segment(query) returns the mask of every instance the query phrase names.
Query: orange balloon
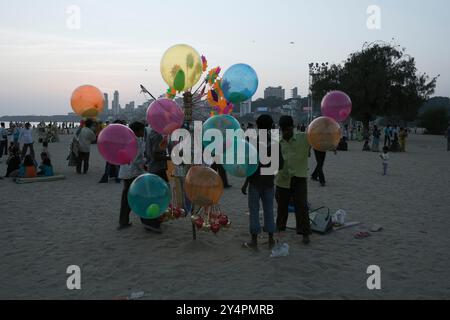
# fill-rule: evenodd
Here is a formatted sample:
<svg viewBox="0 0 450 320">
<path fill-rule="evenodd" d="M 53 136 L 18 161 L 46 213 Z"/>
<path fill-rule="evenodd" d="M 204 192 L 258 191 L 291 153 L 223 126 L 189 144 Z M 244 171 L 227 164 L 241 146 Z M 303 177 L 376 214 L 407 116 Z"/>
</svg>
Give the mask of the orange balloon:
<svg viewBox="0 0 450 320">
<path fill-rule="evenodd" d="M 223 193 L 224 187 L 221 179 L 217 172 L 210 168 L 203 166 L 193 166 L 189 171 L 186 177 L 185 184 L 185 188 L 186 194 L 190 201 L 199 206 L 202 207 L 218 204 Z"/>
<path fill-rule="evenodd" d="M 316 119 L 309 125 L 307 134 L 309 143 L 315 150 L 324 152 L 335 149 L 339 144 L 342 137 L 342 131 L 338 123 L 334 119 L 327 117 L 321 117 Z"/>
<path fill-rule="evenodd" d="M 104 106 L 104 96 L 102 92 L 97 88 L 93 86 L 89 85 L 85 85 L 77 88 L 73 93 L 71 99 L 71 104 L 72 108 L 76 114 L 82 117 L 87 118 L 94 118 L 103 112 Z"/>
</svg>

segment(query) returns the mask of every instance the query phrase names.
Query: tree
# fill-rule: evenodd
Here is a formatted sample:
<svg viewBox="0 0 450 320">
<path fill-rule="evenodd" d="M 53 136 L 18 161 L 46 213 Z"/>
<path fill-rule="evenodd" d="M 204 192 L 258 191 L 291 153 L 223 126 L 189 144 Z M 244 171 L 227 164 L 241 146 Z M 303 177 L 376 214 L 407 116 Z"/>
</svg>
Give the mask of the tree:
<svg viewBox="0 0 450 320">
<path fill-rule="evenodd" d="M 404 120 L 410 121 L 416 119 L 419 108 L 433 94 L 436 85 L 437 77 L 431 78 L 426 74 L 418 74 L 414 58 L 406 54 L 405 50 L 393 45 L 382 42 L 378 42 L 364 45 L 362 50 L 351 54 L 343 65 L 323 63 L 310 64 L 312 79 L 311 91 L 315 100 L 320 100 L 328 92 L 332 90 L 342 90 L 349 95 L 353 103 L 352 117 L 363 122 L 365 129 L 368 130 L 369 122 L 379 116 L 387 116 L 400 117 Z"/>
<path fill-rule="evenodd" d="M 427 111 L 420 116 L 419 121 L 419 125 L 425 128 L 427 134 L 440 135 L 444 133 L 447 128 L 450 119 L 449 114 L 446 108 L 442 108 L 438 109 L 432 109 Z"/>
</svg>

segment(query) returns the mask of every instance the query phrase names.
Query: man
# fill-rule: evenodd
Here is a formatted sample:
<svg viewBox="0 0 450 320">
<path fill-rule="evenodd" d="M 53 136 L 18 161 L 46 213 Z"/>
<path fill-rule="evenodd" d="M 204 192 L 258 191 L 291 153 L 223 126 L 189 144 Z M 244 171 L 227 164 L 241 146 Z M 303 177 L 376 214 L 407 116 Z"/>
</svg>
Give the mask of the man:
<svg viewBox="0 0 450 320">
<path fill-rule="evenodd" d="M 319 181 L 322 187 L 325 187 L 326 183 L 324 174 L 323 169 L 326 157 L 326 152 L 318 151 L 319 150 L 314 150 L 317 165 L 311 177 L 311 179 L 315 181 Z"/>
<path fill-rule="evenodd" d="M 138 140 L 138 153 L 137 155 L 131 164 L 125 165 L 120 166 L 119 174 L 119 178 L 123 180 L 123 189 L 121 201 L 121 207 L 120 212 L 119 225 L 118 230 L 122 230 L 127 228 L 131 226 L 130 219 L 130 214 L 131 210 L 128 201 L 128 193 L 131 185 L 137 177 L 145 173 L 145 160 L 144 156 L 145 148 L 143 139 L 145 132 L 145 125 L 139 122 L 135 122 L 130 125 L 130 129 L 134 132 Z"/>
<path fill-rule="evenodd" d="M 83 174 L 87 174 L 89 167 L 90 150 L 91 144 L 95 142 L 97 138 L 94 132 L 94 123 L 92 119 L 87 119 L 83 127 L 80 131 L 78 136 L 79 144 L 79 153 L 78 160 L 76 168 L 76 172 L 81 175 L 82 166 L 83 164 Z"/>
<path fill-rule="evenodd" d="M 170 156 L 168 156 L 166 150 L 167 146 L 167 142 L 162 135 L 155 131 L 156 130 L 151 129 L 149 134 L 146 140 L 146 151 L 145 149 L 147 160 L 148 172 L 156 175 L 160 177 L 168 183 L 167 170 L 167 161 L 170 160 Z M 146 230 L 158 233 L 161 233 L 160 223 L 160 219 L 140 219 L 145 226 Z"/>
<path fill-rule="evenodd" d="M 310 147 L 307 140 L 307 135 L 303 133 L 294 134 L 294 122 L 292 117 L 288 116 L 282 116 L 279 121 L 282 137 L 280 144 L 283 161 L 283 166 L 278 173 L 276 177 L 276 197 L 278 205 L 278 214 L 276 223 L 279 231 L 285 231 L 288 217 L 288 209 L 291 198 L 293 198 L 294 202 L 297 227 L 296 228 L 298 234 L 303 236 L 303 244 L 310 244 L 311 227 L 310 224 L 307 199 L 307 177 L 309 150 Z"/>
<path fill-rule="evenodd" d="M 2 158 L 3 154 L 6 155 L 8 155 L 8 133 L 5 127 L 5 123 L 3 121 L 0 125 L 0 159 Z"/>
<path fill-rule="evenodd" d="M 386 127 L 385 126 L 384 133 L 385 138 L 384 145 L 386 147 L 390 147 L 391 143 L 391 138 L 392 130 L 390 125 Z"/>
<path fill-rule="evenodd" d="M 33 134 L 33 130 L 31 129 L 31 125 L 30 123 L 26 123 L 24 129 L 20 132 L 20 136 L 19 141 L 23 144 L 22 155 L 22 159 L 24 159 L 27 154 L 29 148 L 30 154 L 33 159 L 35 159 L 34 144 Z"/>
</svg>

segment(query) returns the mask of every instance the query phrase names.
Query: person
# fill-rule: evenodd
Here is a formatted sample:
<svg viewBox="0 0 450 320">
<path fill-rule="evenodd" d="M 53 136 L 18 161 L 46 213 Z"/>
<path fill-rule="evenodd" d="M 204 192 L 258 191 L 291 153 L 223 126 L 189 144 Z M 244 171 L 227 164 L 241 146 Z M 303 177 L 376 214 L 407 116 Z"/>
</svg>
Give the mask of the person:
<svg viewBox="0 0 450 320">
<path fill-rule="evenodd" d="M 160 177 L 168 183 L 167 170 L 167 161 L 171 159 L 167 154 L 166 150 L 167 148 L 167 142 L 162 135 L 155 131 L 152 128 L 146 141 L 146 146 L 145 150 L 147 161 L 147 169 L 149 173 L 154 174 Z M 146 230 L 158 233 L 161 233 L 161 224 L 160 219 L 145 219 L 141 218 L 141 222 L 145 225 Z"/>
<path fill-rule="evenodd" d="M 385 126 L 384 133 L 385 138 L 384 145 L 386 147 L 390 147 L 391 143 L 391 133 L 392 131 L 390 126 L 389 124 L 386 128 Z"/>
<path fill-rule="evenodd" d="M 51 157 L 48 146 L 48 142 L 46 141 L 43 142 L 42 153 L 45 153 L 47 157 L 47 158 L 51 159 Z"/>
<path fill-rule="evenodd" d="M 30 154 L 33 159 L 35 159 L 34 144 L 33 135 L 33 131 L 31 128 L 31 124 L 26 122 L 25 127 L 22 131 L 21 130 L 19 141 L 23 144 L 22 153 L 22 157 L 23 159 L 27 155 L 28 149 L 30 150 Z"/>
<path fill-rule="evenodd" d="M 399 138 L 399 132 L 397 127 L 393 127 L 392 130 L 391 140 L 392 142 L 389 149 L 392 152 L 399 152 L 401 148 L 400 149 Z"/>
<path fill-rule="evenodd" d="M 378 127 L 377 125 L 374 125 L 372 136 L 373 136 L 372 151 L 378 153 L 379 151 L 379 146 L 381 134 L 381 132 Z"/>
<path fill-rule="evenodd" d="M 19 178 L 33 178 L 37 177 L 37 164 L 33 157 L 29 154 L 27 154 L 24 158 L 24 160 L 19 169 Z"/>
<path fill-rule="evenodd" d="M 223 183 L 225 189 L 228 189 L 232 187 L 229 183 L 227 174 L 222 164 L 218 164 L 214 162 L 211 166 L 212 169 L 216 171 L 219 175 Z"/>
<path fill-rule="evenodd" d="M 8 155 L 8 132 L 5 127 L 5 123 L 1 121 L 0 126 L 0 161 L 3 155 Z"/>
<path fill-rule="evenodd" d="M 322 187 L 325 187 L 326 183 L 324 174 L 323 169 L 326 157 L 326 152 L 318 151 L 319 150 L 314 150 L 317 165 L 311 177 L 311 179 L 315 181 L 319 181 Z"/>
<path fill-rule="evenodd" d="M 37 174 L 37 176 L 44 177 L 49 177 L 54 176 L 54 173 L 52 164 L 50 158 L 49 158 L 47 153 L 43 152 L 41 154 L 41 158 L 42 162 L 40 166 L 39 167 L 40 171 Z"/>
<path fill-rule="evenodd" d="M 78 160 L 76 168 L 76 172 L 81 175 L 82 166 L 83 164 L 83 174 L 87 174 L 89 167 L 90 150 L 91 144 L 95 142 L 97 138 L 93 130 L 94 124 L 93 120 L 87 119 L 83 127 L 80 131 L 78 137 L 79 145 Z"/>
<path fill-rule="evenodd" d="M 278 122 L 282 132 L 282 137 L 280 143 L 283 165 L 277 174 L 275 182 L 276 188 L 276 198 L 278 205 L 278 212 L 276 222 L 278 231 L 285 231 L 288 217 L 288 209 L 291 196 L 294 200 L 297 233 L 303 236 L 303 244 L 310 244 L 311 227 L 310 224 L 307 199 L 308 194 L 307 185 L 308 155 L 310 147 L 305 133 L 298 133 L 294 135 L 294 122 L 292 117 L 288 116 L 282 116 Z"/>
<path fill-rule="evenodd" d="M 120 167 L 116 165 L 106 162 L 105 166 L 105 170 L 103 175 L 99 182 L 99 183 L 104 184 L 108 183 L 109 182 L 109 178 L 114 178 L 116 182 L 116 183 L 120 183 L 121 181 L 118 176 Z M 126 125 L 125 121 L 117 120 L 113 123 L 115 124 L 119 124 Z M 105 127 L 109 125 L 109 121 L 107 121 Z"/>
<path fill-rule="evenodd" d="M 383 152 L 380 156 L 381 160 L 382 158 L 383 170 L 383 176 L 385 176 L 387 175 L 389 159 L 389 153 L 388 155 L 389 149 L 386 145 L 384 148 L 383 146 Z"/>
<path fill-rule="evenodd" d="M 408 133 L 407 129 L 403 128 L 400 128 L 399 139 L 400 147 L 400 151 L 402 152 L 406 152 L 406 138 L 408 137 Z"/>
<path fill-rule="evenodd" d="M 21 130 L 18 125 L 14 125 L 11 127 L 12 131 L 13 141 L 16 146 L 19 151 L 20 149 L 20 145 L 19 141 Z"/>
<path fill-rule="evenodd" d="M 244 243 L 244 247 L 256 249 L 258 236 L 261 232 L 260 219 L 260 200 L 262 201 L 263 209 L 265 230 L 269 236 L 269 247 L 273 247 L 275 243 L 273 236 L 275 231 L 274 212 L 273 202 L 274 198 L 274 175 L 261 175 L 261 167 L 270 167 L 270 164 L 266 165 L 259 164 L 257 171 L 251 176 L 247 178 L 241 190 L 244 195 L 247 195 L 247 188 L 248 190 L 248 204 L 250 215 L 249 228 L 252 242 Z M 274 121 L 270 115 L 261 115 L 256 122 L 258 130 L 267 130 L 267 141 L 268 141 L 266 153 L 271 158 L 271 131 Z M 259 149 L 262 145 L 258 143 Z"/>
<path fill-rule="evenodd" d="M 119 225 L 117 230 L 122 230 L 127 228 L 131 226 L 130 219 L 130 214 L 131 210 L 130 206 L 128 202 L 128 193 L 131 185 L 137 177 L 145 173 L 145 160 L 144 155 L 145 147 L 143 139 L 145 132 L 145 125 L 139 122 L 135 122 L 130 125 L 130 129 L 134 132 L 138 140 L 138 152 L 135 158 L 131 164 L 125 165 L 120 166 L 119 171 L 118 177 L 123 181 L 123 188 L 121 200 L 121 204 L 119 220 Z"/>
<path fill-rule="evenodd" d="M 450 151 L 450 123 L 449 121 L 449 126 L 446 131 L 447 145 L 447 151 Z"/>
<path fill-rule="evenodd" d="M 305 133 L 306 131 L 306 126 L 303 122 L 300 128 L 300 132 Z"/>
<path fill-rule="evenodd" d="M 14 145 L 10 148 L 9 153 L 9 157 L 7 161 L 7 169 L 5 177 L 16 177 L 19 175 L 19 171 L 21 163 L 21 159 L 19 153 L 19 149 Z"/>
</svg>

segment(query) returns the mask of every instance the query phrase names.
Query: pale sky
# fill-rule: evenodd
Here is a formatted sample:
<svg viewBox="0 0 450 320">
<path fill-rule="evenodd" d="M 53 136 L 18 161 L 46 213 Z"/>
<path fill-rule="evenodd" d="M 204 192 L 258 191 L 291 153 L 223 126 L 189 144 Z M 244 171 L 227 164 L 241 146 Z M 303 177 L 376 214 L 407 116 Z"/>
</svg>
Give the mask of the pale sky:
<svg viewBox="0 0 450 320">
<path fill-rule="evenodd" d="M 70 111 L 70 95 L 75 88 L 83 84 L 93 84 L 111 96 L 116 88 L 121 94 L 120 102 L 122 106 L 132 100 L 139 104 L 146 99 L 139 92 L 139 84 L 144 84 L 155 95 L 161 94 L 167 87 L 159 72 L 160 59 L 167 48 L 180 42 L 191 45 L 208 58 L 210 67 L 221 66 L 225 69 L 236 63 L 248 63 L 258 72 L 260 86 L 255 98 L 261 97 L 265 87 L 282 85 L 289 96 L 291 88 L 298 86 L 302 95 L 307 94 L 308 62 L 342 62 L 350 53 L 360 49 L 365 41 L 384 40 L 389 42 L 393 38 L 416 59 L 419 71 L 434 75 L 441 74 L 435 95 L 450 96 L 450 2 L 446 0 L 316 0 L 226 0 L 221 1 L 183 0 L 158 1 L 154 0 L 20 0 L 14 1 L 0 0 L 0 115 L 53 114 L 65 114 Z M 370 30 L 367 26 L 367 9 L 372 4 L 381 8 L 381 30 Z M 73 4 L 81 9 L 81 29 L 73 30 L 67 27 L 69 16 L 66 11 Z"/>
</svg>

